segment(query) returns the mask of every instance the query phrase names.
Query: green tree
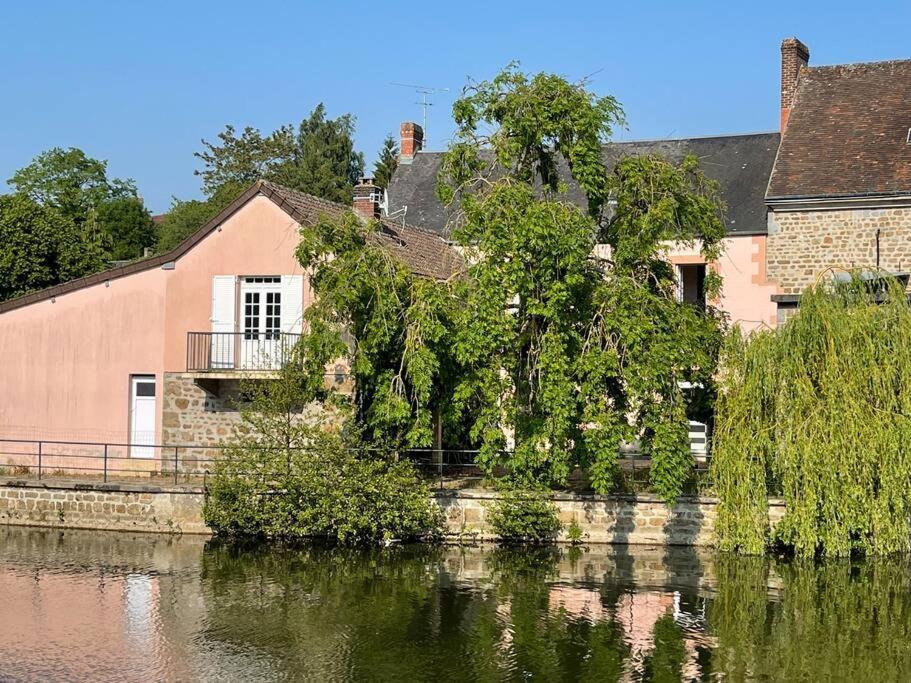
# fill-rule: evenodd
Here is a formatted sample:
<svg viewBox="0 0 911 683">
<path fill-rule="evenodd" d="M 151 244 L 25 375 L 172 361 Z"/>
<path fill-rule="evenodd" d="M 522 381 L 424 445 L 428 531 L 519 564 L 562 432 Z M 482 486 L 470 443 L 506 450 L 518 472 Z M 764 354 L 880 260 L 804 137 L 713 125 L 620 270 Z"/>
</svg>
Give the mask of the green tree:
<svg viewBox="0 0 911 683">
<path fill-rule="evenodd" d="M 157 239 L 156 227 L 148 211 L 138 197 L 123 197 L 106 201 L 98 207 L 97 219 L 110 241 L 110 258 L 117 260 L 127 260 L 141 257 L 145 248 L 155 246 Z"/>
<path fill-rule="evenodd" d="M 194 233 L 229 204 L 245 189 L 243 185 L 235 182 L 227 182 L 216 190 L 208 200 L 189 200 L 185 201 L 174 198 L 171 206 L 158 227 L 157 238 L 157 251 L 161 253 L 170 250 Z"/>
<path fill-rule="evenodd" d="M 539 74 L 530 78 L 510 67 L 491 80 L 468 87 L 454 106 L 455 140 L 444 157 L 439 194 L 444 201 L 460 200 L 460 214 L 454 237 L 467 252 L 471 276 L 461 281 L 454 348 L 463 370 L 453 396 L 455 407 L 472 416 L 471 437 L 481 443 L 480 461 L 489 467 L 502 466 L 523 484 L 564 484 L 574 467 L 589 468 L 596 490 L 609 491 L 619 474 L 617 456 L 621 442 L 638 439 L 651 458 L 651 485 L 670 502 L 679 494 L 692 471 L 685 398 L 678 384 L 684 380 L 711 384 L 720 338 L 720 315 L 710 306 L 701 309 L 676 300 L 673 268 L 663 257 L 663 242 L 700 243 L 706 261 L 717 259 L 724 232 L 717 187 L 701 174 L 693 157 L 676 166 L 649 156 L 623 158 L 610 173 L 601 160 L 602 144 L 623 115 L 617 102 L 553 75 Z M 588 211 L 568 203 L 557 168 L 564 162 L 588 200 Z M 718 292 L 718 277 L 709 277 L 708 291 Z"/>
<path fill-rule="evenodd" d="M 784 326 L 743 339 L 733 334 L 723 355 L 711 474 L 720 500 L 716 529 L 722 549 L 761 554 L 774 541 L 805 557 L 907 552 L 911 544 L 911 349 L 899 341 L 911 336 L 911 313 L 903 285 L 888 276 L 875 282 L 857 276 L 845 282 L 824 281 L 802 294 L 799 310 Z M 787 510 L 772 532 L 768 524 L 768 496 L 781 495 Z"/>
<path fill-rule="evenodd" d="M 201 141 L 205 150 L 196 153 L 204 167 L 196 172 L 202 179 L 204 193 L 213 197 L 224 184 L 231 183 L 246 186 L 259 179 L 267 179 L 297 190 L 343 204 L 350 204 L 354 185 L 365 170 L 363 155 L 353 149 L 354 118 L 347 114 L 334 119 L 327 119 L 324 105 L 319 104 L 310 115 L 296 126 L 285 125 L 267 135 L 249 126 L 239 136 L 231 125 L 218 135 L 218 142 Z"/>
<path fill-rule="evenodd" d="M 14 173 L 7 182 L 15 191 L 26 195 L 39 204 L 55 209 L 78 226 L 96 219 L 94 213 L 105 201 L 138 196 L 133 179 L 107 179 L 107 162 L 88 157 L 82 150 L 75 148 L 53 148 L 38 155 L 30 164 Z"/>
<path fill-rule="evenodd" d="M 103 268 L 103 253 L 81 233 L 81 229 L 55 209 L 41 205 L 22 194 L 0 195 L 0 300 L 4 300 L 92 273 Z"/>
<path fill-rule="evenodd" d="M 398 163 L 399 148 L 394 137 L 390 135 L 385 138 L 382 149 L 380 151 L 379 156 L 374 166 L 374 181 L 377 186 L 384 189 L 388 188 L 391 178 L 397 167 Z"/>
<path fill-rule="evenodd" d="M 452 309 L 457 304 L 449 285 L 418 276 L 374 240 L 382 227 L 377 221 L 365 226 L 350 211 L 338 219 L 325 218 L 303 228 L 296 256 L 303 267 L 312 270 L 311 283 L 316 299 L 306 312 L 307 330 L 301 341 L 313 390 L 321 387 L 326 365 L 340 357 L 347 358 L 354 379 L 356 418 L 365 440 L 380 448 L 397 449 L 433 445 L 433 414 L 439 414 L 446 424 L 444 431 L 451 439 L 459 437 L 459 424 L 449 399 L 457 370 L 452 350 Z M 349 335 L 353 344 L 342 343 L 343 335 Z"/>
</svg>

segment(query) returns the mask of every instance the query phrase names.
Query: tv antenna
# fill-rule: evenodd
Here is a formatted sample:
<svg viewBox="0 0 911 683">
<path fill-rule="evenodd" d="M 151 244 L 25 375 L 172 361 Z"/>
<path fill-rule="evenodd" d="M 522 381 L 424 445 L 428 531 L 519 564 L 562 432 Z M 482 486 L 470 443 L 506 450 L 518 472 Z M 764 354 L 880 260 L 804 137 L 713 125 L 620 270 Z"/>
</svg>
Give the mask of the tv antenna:
<svg viewBox="0 0 911 683">
<path fill-rule="evenodd" d="M 437 93 L 449 92 L 449 88 L 440 88 L 411 84 L 394 82 L 390 84 L 399 87 L 409 88 L 419 94 L 422 98 L 420 102 L 414 102 L 422 107 L 422 113 L 423 117 L 422 124 L 422 128 L 424 132 L 424 143 L 425 147 L 429 146 L 429 139 L 427 126 L 428 114 L 428 107 L 434 106 L 430 98 Z"/>
</svg>

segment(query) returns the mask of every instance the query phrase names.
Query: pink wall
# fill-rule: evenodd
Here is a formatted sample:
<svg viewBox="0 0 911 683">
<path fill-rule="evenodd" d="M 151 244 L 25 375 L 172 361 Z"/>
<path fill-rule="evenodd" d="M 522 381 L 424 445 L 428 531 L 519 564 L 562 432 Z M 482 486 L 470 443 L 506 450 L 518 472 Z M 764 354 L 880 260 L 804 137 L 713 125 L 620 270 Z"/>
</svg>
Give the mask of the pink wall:
<svg viewBox="0 0 911 683">
<path fill-rule="evenodd" d="M 163 372 L 185 371 L 187 331 L 210 331 L 212 275 L 287 275 L 302 274 L 294 255 L 300 232 L 298 224 L 267 198 L 259 196 L 250 201 L 178 261 L 173 270 L 152 269 L 67 294 L 0 314 L 0 438 L 36 438 L 81 441 L 126 442 L 129 432 L 129 379 L 131 374 L 153 374 L 157 377 L 158 409 L 156 432 L 160 437 Z"/>
<path fill-rule="evenodd" d="M 738 323 L 745 332 L 776 326 L 776 306 L 771 300 L 772 295 L 778 293 L 778 286 L 768 281 L 766 273 L 766 235 L 728 237 L 723 242 L 724 253 L 714 267 L 723 279 L 722 292 L 716 304 L 729 315 L 732 323 Z M 678 245 L 669 250 L 669 258 L 674 264 L 701 263 L 705 260 L 699 254 L 698 245 L 689 248 Z"/>
</svg>

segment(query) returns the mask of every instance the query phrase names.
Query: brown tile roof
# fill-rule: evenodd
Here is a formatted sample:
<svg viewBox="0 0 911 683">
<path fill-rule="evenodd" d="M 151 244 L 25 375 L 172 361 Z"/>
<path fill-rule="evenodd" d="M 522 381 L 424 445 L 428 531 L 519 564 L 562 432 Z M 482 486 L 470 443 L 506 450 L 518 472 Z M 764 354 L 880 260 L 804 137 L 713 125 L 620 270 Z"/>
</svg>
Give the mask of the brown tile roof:
<svg viewBox="0 0 911 683">
<path fill-rule="evenodd" d="M 911 119 L 911 60 L 805 68 L 801 71 L 796 95 L 767 190 L 767 198 L 802 197 L 849 197 L 911 193 L 911 145 L 907 142 Z"/>
<path fill-rule="evenodd" d="M 8 300 L 0 303 L 0 314 L 15 309 L 138 272 L 154 269 L 175 261 L 188 252 L 252 198 L 261 194 L 274 202 L 300 224 L 315 220 L 323 213 L 334 217 L 351 208 L 265 181 L 257 181 L 208 222 L 173 249 L 163 254 L 140 260 Z M 434 233 L 414 226 L 406 226 L 384 219 L 383 223 L 386 230 L 375 237 L 376 243 L 397 256 L 418 275 L 436 279 L 446 279 L 462 271 L 463 261 L 455 249 Z"/>
<path fill-rule="evenodd" d="M 394 255 L 418 275 L 439 280 L 448 279 L 462 270 L 464 264 L 457 251 L 439 235 L 431 231 L 389 219 L 382 218 L 383 231 L 370 234 L 370 241 Z M 311 196 L 271 182 L 262 181 L 262 192 L 302 224 L 317 219 L 321 214 L 338 215 L 351 209 L 346 206 Z"/>
</svg>

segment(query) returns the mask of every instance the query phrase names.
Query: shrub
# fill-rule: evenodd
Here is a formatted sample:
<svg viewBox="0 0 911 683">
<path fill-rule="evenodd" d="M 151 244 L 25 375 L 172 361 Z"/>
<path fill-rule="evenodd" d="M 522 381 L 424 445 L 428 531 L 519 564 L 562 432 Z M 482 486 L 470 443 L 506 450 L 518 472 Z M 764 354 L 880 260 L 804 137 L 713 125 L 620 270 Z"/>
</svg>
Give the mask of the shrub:
<svg viewBox="0 0 911 683">
<path fill-rule="evenodd" d="M 275 448 L 233 447 L 217 466 L 209 488 L 204 511 L 206 522 L 219 534 L 235 536 L 254 536 L 284 540 L 297 540 L 312 537 L 325 537 L 344 544 L 368 544 L 398 539 L 406 540 L 435 535 L 441 525 L 441 513 L 411 463 L 380 456 L 364 455 L 346 447 L 338 434 L 316 433 L 309 446 L 285 452 Z"/>
<path fill-rule="evenodd" d="M 556 506 L 545 491 L 508 488 L 502 491 L 500 497 L 489 506 L 488 513 L 491 527 L 502 542 L 513 543 L 519 542 L 532 543 L 552 542 L 561 528 Z"/>
</svg>

